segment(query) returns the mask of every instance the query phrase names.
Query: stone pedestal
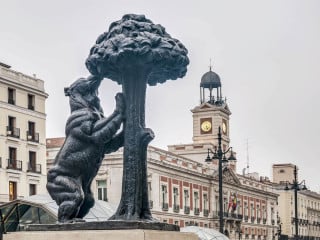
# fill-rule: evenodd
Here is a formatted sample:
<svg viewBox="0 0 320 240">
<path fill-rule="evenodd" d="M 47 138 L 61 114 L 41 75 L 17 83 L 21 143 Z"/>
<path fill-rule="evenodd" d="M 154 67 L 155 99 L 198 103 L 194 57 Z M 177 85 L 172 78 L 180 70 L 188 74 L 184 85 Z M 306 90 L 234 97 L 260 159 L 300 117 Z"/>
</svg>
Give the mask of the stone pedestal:
<svg viewBox="0 0 320 240">
<path fill-rule="evenodd" d="M 184 233 L 172 231 L 161 231 L 153 230 L 137 229 L 133 230 L 87 230 L 65 231 L 36 231 L 16 232 L 8 233 L 4 235 L 4 240 L 93 240 L 91 239 L 98 240 L 157 240 L 198 240 L 198 238 L 195 234 L 191 233 Z"/>
</svg>

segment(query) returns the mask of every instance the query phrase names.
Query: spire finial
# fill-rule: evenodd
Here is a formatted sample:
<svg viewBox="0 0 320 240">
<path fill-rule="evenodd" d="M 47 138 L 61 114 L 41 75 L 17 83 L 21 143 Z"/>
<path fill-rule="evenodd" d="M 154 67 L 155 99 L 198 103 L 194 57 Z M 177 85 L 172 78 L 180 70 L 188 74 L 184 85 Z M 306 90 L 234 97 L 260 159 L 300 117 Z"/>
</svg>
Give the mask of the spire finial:
<svg viewBox="0 0 320 240">
<path fill-rule="evenodd" d="M 210 62 L 209 69 L 211 72 L 212 68 L 212 59 L 210 57 Z"/>
</svg>

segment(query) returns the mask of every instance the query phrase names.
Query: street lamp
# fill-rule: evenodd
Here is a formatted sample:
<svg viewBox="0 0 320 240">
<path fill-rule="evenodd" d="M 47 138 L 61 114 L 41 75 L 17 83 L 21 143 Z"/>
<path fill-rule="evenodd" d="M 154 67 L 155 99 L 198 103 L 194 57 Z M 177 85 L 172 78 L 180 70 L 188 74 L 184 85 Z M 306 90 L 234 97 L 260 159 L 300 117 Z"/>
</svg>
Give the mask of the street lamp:
<svg viewBox="0 0 320 240">
<path fill-rule="evenodd" d="M 277 213 L 277 224 L 279 227 L 277 232 L 278 240 L 282 239 L 281 238 L 282 230 L 282 223 L 280 218 L 278 214 L 278 211 Z"/>
<path fill-rule="evenodd" d="M 221 144 L 222 137 L 221 136 L 221 128 L 219 125 L 218 134 L 218 147 L 214 152 L 210 149 L 208 149 L 208 153 L 207 157 L 205 161 L 206 163 L 212 162 L 212 160 L 216 159 L 219 161 L 219 165 L 218 169 L 219 173 L 219 213 L 220 211 L 219 218 L 219 231 L 224 234 L 223 227 L 224 224 L 223 219 L 223 201 L 222 182 L 222 163 L 227 163 L 229 159 L 230 160 L 236 160 L 236 159 L 233 154 L 232 147 L 229 147 L 226 151 L 222 151 Z M 225 154 L 229 152 L 230 150 L 230 155 L 228 159 L 226 158 Z M 210 158 L 210 153 L 214 155 Z"/>
<path fill-rule="evenodd" d="M 305 180 L 303 180 L 299 183 L 298 184 L 297 175 L 297 168 L 295 164 L 294 169 L 294 179 L 293 183 L 290 183 L 286 182 L 286 186 L 285 189 L 286 191 L 290 190 L 294 190 L 295 211 L 295 239 L 298 239 L 298 211 L 297 196 L 297 192 L 301 190 L 307 190 L 305 183 Z"/>
</svg>

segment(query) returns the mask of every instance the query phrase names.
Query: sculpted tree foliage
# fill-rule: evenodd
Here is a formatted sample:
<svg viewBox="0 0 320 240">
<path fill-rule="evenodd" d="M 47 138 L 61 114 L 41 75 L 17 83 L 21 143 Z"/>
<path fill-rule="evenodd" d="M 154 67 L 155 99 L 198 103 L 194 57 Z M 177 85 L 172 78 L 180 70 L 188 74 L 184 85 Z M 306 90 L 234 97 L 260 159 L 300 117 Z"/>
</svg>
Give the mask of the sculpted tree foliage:
<svg viewBox="0 0 320 240">
<path fill-rule="evenodd" d="M 122 194 L 119 206 L 115 214 L 111 219 L 140 220 L 152 220 L 149 205 L 147 190 L 147 164 L 146 160 L 147 150 L 147 146 L 154 137 L 152 130 L 145 127 L 145 97 L 147 84 L 152 86 L 170 79 L 174 80 L 183 77 L 186 73 L 189 62 L 187 55 L 187 50 L 180 41 L 171 37 L 161 25 L 153 23 L 143 15 L 126 14 L 122 19 L 111 24 L 108 31 L 100 35 L 91 50 L 86 62 L 86 65 L 91 74 L 108 78 L 122 85 L 126 108 L 124 127 L 124 160 L 122 190 Z"/>
</svg>

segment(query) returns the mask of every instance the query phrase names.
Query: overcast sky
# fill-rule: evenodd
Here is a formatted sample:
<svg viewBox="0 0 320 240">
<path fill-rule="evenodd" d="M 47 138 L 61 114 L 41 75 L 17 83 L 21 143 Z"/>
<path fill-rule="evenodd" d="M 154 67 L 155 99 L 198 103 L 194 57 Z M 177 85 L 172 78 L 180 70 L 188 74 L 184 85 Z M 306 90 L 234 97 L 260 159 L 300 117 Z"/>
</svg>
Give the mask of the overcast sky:
<svg viewBox="0 0 320 240">
<path fill-rule="evenodd" d="M 120 19 L 125 13 L 135 13 L 144 14 L 155 23 L 163 25 L 169 34 L 182 42 L 189 51 L 190 63 L 186 77 L 147 89 L 146 110 L 146 125 L 154 130 L 156 136 L 151 145 L 167 149 L 166 145 L 192 142 L 192 116 L 190 110 L 199 104 L 199 85 L 201 77 L 209 68 L 209 58 L 213 59 L 213 70 L 220 75 L 222 82 L 222 93 L 228 100 L 229 107 L 232 112 L 230 124 L 231 144 L 238 155 L 238 172 L 241 173 L 247 162 L 246 145 L 247 138 L 249 143 L 249 158 L 250 172 L 258 172 L 262 175 L 271 177 L 271 167 L 273 163 L 291 163 L 299 165 L 299 180 L 305 179 L 311 190 L 319 191 L 320 149 L 319 143 L 320 129 L 319 77 L 320 73 L 320 1 L 276 0 L 258 1 L 254 0 L 214 1 L 156 0 L 134 1 L 130 0 L 100 1 L 61 0 L 49 1 L 32 0 L 24 1 L 1 1 L 0 16 L 0 61 L 10 64 L 13 69 L 30 75 L 34 74 L 45 81 L 46 91 L 49 95 L 46 106 L 47 116 L 47 137 L 64 137 L 64 125 L 69 113 L 68 99 L 63 95 L 63 89 L 78 78 L 89 74 L 84 64 L 86 58 L 98 35 L 106 31 L 110 23 Z M 114 95 L 122 89 L 115 82 L 105 79 L 100 89 L 100 95 L 106 115 L 114 109 Z"/>
</svg>

